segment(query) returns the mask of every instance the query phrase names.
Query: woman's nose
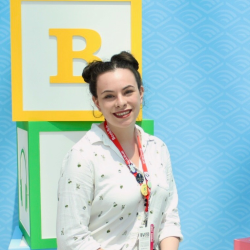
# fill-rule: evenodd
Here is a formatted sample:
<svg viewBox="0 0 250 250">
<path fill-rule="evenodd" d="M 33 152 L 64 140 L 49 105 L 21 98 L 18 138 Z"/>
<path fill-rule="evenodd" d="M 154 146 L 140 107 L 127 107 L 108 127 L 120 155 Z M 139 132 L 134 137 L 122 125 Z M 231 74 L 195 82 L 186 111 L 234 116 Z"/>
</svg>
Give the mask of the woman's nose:
<svg viewBox="0 0 250 250">
<path fill-rule="evenodd" d="M 124 99 L 124 97 L 119 95 L 118 97 L 117 95 L 116 105 L 114 106 L 121 108 L 125 106 L 126 106 L 127 102 L 125 97 Z"/>
</svg>

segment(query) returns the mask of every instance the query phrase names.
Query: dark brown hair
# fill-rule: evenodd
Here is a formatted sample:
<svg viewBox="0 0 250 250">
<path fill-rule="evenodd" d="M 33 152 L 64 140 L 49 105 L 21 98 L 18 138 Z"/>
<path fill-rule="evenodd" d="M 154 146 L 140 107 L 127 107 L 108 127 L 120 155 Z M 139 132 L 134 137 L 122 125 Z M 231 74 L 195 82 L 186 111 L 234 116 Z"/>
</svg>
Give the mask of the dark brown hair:
<svg viewBox="0 0 250 250">
<path fill-rule="evenodd" d="M 124 51 L 120 53 L 112 56 L 110 61 L 105 62 L 99 61 L 94 61 L 88 64 L 83 70 L 82 76 L 85 82 L 89 84 L 89 89 L 92 95 L 96 98 L 97 98 L 97 82 L 98 76 L 99 76 L 104 73 L 109 71 L 113 71 L 117 68 L 129 69 L 134 75 L 139 91 L 142 84 L 142 82 L 140 74 L 138 71 L 139 67 L 139 63 L 138 62 L 133 56 L 133 55 L 127 52 Z"/>
</svg>

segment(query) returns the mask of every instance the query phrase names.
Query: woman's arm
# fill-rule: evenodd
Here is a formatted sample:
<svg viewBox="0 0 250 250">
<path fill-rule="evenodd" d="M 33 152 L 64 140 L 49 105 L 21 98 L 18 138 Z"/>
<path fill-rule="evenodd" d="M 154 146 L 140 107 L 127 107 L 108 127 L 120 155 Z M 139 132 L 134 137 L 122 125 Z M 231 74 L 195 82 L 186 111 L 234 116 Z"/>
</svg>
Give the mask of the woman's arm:
<svg viewBox="0 0 250 250">
<path fill-rule="evenodd" d="M 177 237 L 166 237 L 168 238 L 164 238 L 161 242 L 160 245 L 160 249 L 163 250 L 178 250 L 179 243 L 180 239 Z"/>
<path fill-rule="evenodd" d="M 81 152 L 76 149 L 72 149 L 64 160 L 58 187 L 58 198 L 57 221 L 57 241 L 58 249 L 63 250 L 76 250 L 97 249 L 101 247 L 99 243 L 92 237 L 88 227 L 90 218 L 93 196 L 93 171 L 91 166 L 87 160 L 83 157 Z"/>
<path fill-rule="evenodd" d="M 180 239 L 181 241 L 183 237 L 181 233 L 180 224 L 180 220 L 178 210 L 178 195 L 172 169 L 170 157 L 167 147 L 166 148 L 166 145 L 162 147 L 162 162 L 164 163 L 163 168 L 163 172 L 165 172 L 166 179 L 165 180 L 168 184 L 169 185 L 167 198 L 166 196 L 166 202 L 167 202 L 165 211 L 161 222 L 159 240 L 161 242 L 165 241 L 168 243 L 164 243 L 164 245 L 166 244 L 170 245 L 172 242 L 174 247 L 176 245 L 176 241 L 178 238 L 178 244 L 179 244 Z M 177 248 L 173 248 L 174 249 L 178 249 L 177 245 Z M 167 248 L 162 248 L 165 249 Z"/>
</svg>

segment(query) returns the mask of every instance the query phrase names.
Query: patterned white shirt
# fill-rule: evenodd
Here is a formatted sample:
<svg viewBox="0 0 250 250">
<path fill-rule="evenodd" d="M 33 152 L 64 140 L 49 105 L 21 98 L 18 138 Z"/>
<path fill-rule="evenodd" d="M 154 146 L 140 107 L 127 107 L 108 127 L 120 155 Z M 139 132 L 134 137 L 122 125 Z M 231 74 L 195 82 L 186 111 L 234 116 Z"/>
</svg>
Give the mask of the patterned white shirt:
<svg viewBox="0 0 250 250">
<path fill-rule="evenodd" d="M 138 249 L 138 228 L 144 224 L 145 215 L 144 210 L 144 201 L 140 191 L 140 187 L 135 178 L 130 172 L 119 151 L 103 130 L 94 123 L 91 129 L 68 153 L 64 159 L 59 182 L 58 191 L 57 234 L 57 244 L 59 250 L 95 250 L 101 247 L 105 250 L 125 250 Z M 174 182 L 168 149 L 164 143 L 159 139 L 144 132 L 140 127 L 136 126 L 141 135 L 141 141 L 148 170 L 150 174 L 152 183 L 151 194 L 149 205 L 149 224 L 153 223 L 155 227 L 155 249 L 159 249 L 159 244 L 162 239 L 171 236 L 182 237 L 178 212 L 177 207 L 178 199 L 176 187 Z M 142 173 L 141 163 L 138 172 Z"/>
</svg>

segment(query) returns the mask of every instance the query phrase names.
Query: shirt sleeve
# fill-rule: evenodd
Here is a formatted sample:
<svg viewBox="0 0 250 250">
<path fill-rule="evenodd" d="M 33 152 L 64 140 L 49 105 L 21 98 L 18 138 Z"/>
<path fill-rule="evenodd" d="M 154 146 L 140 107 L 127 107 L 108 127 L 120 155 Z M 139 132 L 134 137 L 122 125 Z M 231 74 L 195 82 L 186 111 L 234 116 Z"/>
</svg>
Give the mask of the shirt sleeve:
<svg viewBox="0 0 250 250">
<path fill-rule="evenodd" d="M 58 197 L 57 220 L 57 242 L 58 250 L 95 250 L 101 247 L 99 243 L 93 239 L 89 230 L 88 227 L 90 219 L 91 208 L 94 192 L 94 184 L 93 169 L 86 159 L 84 158 L 79 150 L 73 149 L 65 156 L 58 185 Z"/>
<path fill-rule="evenodd" d="M 164 169 L 163 170 L 166 174 L 167 182 L 169 185 L 169 196 L 167 200 L 167 203 L 165 212 L 164 212 L 160 227 L 159 234 L 159 242 L 161 242 L 164 238 L 173 236 L 175 237 L 179 237 L 181 241 L 183 240 L 183 236 L 181 232 L 180 224 L 180 220 L 177 205 L 178 207 L 178 197 L 177 190 L 175 182 L 173 175 L 170 157 L 168 150 L 165 144 L 163 144 L 162 149 L 162 160 Z"/>
</svg>

